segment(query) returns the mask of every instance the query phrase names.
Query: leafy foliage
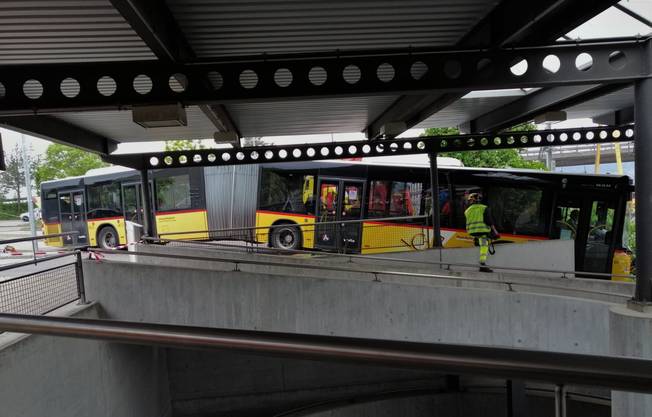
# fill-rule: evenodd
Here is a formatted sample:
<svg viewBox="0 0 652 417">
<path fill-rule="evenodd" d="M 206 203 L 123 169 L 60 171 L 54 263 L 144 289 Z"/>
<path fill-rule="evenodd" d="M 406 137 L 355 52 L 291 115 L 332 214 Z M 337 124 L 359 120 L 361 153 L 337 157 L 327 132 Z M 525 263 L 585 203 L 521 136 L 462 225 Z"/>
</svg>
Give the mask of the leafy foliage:
<svg viewBox="0 0 652 417">
<path fill-rule="evenodd" d="M 16 144 L 12 150 L 5 154 L 5 158 L 6 170 L 0 176 L 0 189 L 4 195 L 11 194 L 14 198 L 18 198 L 23 194 L 25 182 L 25 173 L 22 155 L 22 150 L 20 144 Z M 33 179 L 38 160 L 38 158 L 34 159 L 31 159 L 29 164 L 31 173 Z"/>
<path fill-rule="evenodd" d="M 200 140 L 185 140 L 181 139 L 179 140 L 171 140 L 165 142 L 165 151 L 178 151 L 191 150 L 204 149 L 204 145 L 202 144 Z"/>
<path fill-rule="evenodd" d="M 108 164 L 104 163 L 98 155 L 75 148 L 59 144 L 50 144 L 46 150 L 45 157 L 42 163 L 37 166 L 34 177 L 38 188 L 43 181 L 58 179 L 74 176 L 84 175 L 88 170 L 108 166 Z"/>
<path fill-rule="evenodd" d="M 466 151 L 458 152 L 449 152 L 440 154 L 440 156 L 452 157 L 461 160 L 464 165 L 468 167 L 503 168 L 520 168 L 546 170 L 545 165 L 538 161 L 533 161 L 525 160 L 519 153 L 517 149 L 500 149 L 498 150 Z M 430 128 L 426 129 L 424 135 L 429 136 L 460 135 L 458 128 L 447 127 L 445 128 Z M 536 126 L 532 124 L 520 124 L 508 130 L 511 131 L 527 131 L 536 130 Z"/>
</svg>

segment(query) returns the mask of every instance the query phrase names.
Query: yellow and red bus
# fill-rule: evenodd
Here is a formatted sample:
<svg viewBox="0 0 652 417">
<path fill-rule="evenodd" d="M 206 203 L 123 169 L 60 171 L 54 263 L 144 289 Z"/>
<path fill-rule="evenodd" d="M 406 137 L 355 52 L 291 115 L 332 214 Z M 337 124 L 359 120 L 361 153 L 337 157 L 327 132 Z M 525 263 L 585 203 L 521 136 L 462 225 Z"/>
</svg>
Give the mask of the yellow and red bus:
<svg viewBox="0 0 652 417">
<path fill-rule="evenodd" d="M 256 227 L 255 241 L 277 248 L 342 251 L 365 254 L 419 249 L 432 246 L 431 198 L 428 163 L 409 163 L 399 159 L 391 163 L 349 160 L 153 170 L 150 176 L 156 234 L 171 238 L 208 240 L 229 235 L 213 232 L 219 229 Z M 623 247 L 623 227 L 626 209 L 633 187 L 628 176 L 570 174 L 525 170 L 474 169 L 440 164 L 438 198 L 443 247 L 450 248 L 473 246 L 473 239 L 466 234 L 464 214 L 468 193 L 480 192 L 491 209 L 502 242 L 520 242 L 555 239 L 574 240 L 576 271 L 628 273 L 629 259 Z M 74 230 L 79 231 L 78 245 L 110 247 L 126 244 L 125 221 L 140 223 L 142 219 L 140 177 L 137 171 L 111 167 L 91 171 L 82 177 L 44 182 L 41 187 L 44 233 L 50 234 Z M 73 244 L 60 239 L 47 242 L 52 245 Z"/>
</svg>

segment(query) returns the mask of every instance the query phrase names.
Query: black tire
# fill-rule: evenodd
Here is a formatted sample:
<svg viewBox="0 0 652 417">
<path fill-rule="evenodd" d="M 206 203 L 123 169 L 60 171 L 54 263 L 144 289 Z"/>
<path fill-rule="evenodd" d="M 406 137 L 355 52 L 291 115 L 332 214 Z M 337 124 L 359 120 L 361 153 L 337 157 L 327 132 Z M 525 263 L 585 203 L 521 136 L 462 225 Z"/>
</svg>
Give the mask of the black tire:
<svg viewBox="0 0 652 417">
<path fill-rule="evenodd" d="M 29 222 L 29 218 L 28 216 L 24 216 L 20 219 L 24 222 Z"/>
<path fill-rule="evenodd" d="M 274 248 L 289 250 L 296 250 L 302 248 L 302 234 L 300 228 L 293 224 L 281 224 L 283 225 L 278 225 L 272 228 L 271 237 L 271 243 Z"/>
<path fill-rule="evenodd" d="M 100 248 L 105 249 L 110 249 L 114 248 L 119 245 L 119 236 L 116 230 L 111 226 L 104 226 L 99 232 L 97 238 L 97 243 Z"/>
</svg>

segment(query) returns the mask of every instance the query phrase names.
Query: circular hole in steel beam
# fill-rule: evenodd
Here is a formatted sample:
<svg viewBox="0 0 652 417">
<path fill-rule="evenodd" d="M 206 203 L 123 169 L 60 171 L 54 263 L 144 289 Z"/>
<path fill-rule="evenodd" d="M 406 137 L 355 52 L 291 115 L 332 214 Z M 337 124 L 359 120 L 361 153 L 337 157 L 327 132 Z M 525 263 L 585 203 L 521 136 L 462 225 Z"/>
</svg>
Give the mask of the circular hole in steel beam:
<svg viewBox="0 0 652 417">
<path fill-rule="evenodd" d="M 216 155 L 211 153 L 207 156 L 207 160 L 211 163 L 215 162 L 217 158 L 216 159 Z"/>
<path fill-rule="evenodd" d="M 375 149 L 377 153 L 383 153 L 385 149 L 385 146 L 383 144 L 380 144 L 376 145 Z"/>
<path fill-rule="evenodd" d="M 524 75 L 528 70 L 528 62 L 525 58 L 519 57 L 514 60 L 510 66 L 510 72 L 514 75 L 519 77 Z"/>
<path fill-rule="evenodd" d="M 590 132 L 587 132 L 585 136 L 587 140 L 593 140 L 595 136 L 595 135 L 592 131 L 588 131 Z"/>
<path fill-rule="evenodd" d="M 523 144 L 527 144 L 528 142 L 528 137 L 526 135 L 522 135 L 520 138 L 520 142 Z"/>
<path fill-rule="evenodd" d="M 26 97 L 32 99 L 37 99 L 41 97 L 43 93 L 43 87 L 40 81 L 33 79 L 28 79 L 23 85 L 23 92 Z"/>
<path fill-rule="evenodd" d="M 494 145 L 498 146 L 502 144 L 502 139 L 499 137 L 495 137 L 493 140 Z"/>
<path fill-rule="evenodd" d="M 417 148 L 420 150 L 424 150 L 426 146 L 425 142 L 421 141 L 420 140 L 417 144 Z"/>
<path fill-rule="evenodd" d="M 405 142 L 403 145 L 403 149 L 406 150 L 411 150 L 412 148 L 412 144 L 409 142 Z"/>
<path fill-rule="evenodd" d="M 440 148 L 446 148 L 448 146 L 448 142 L 445 140 L 441 140 L 439 144 L 440 146 Z"/>
<path fill-rule="evenodd" d="M 581 134 L 578 132 L 574 132 L 572 136 L 572 139 L 575 141 L 579 141 L 581 138 Z"/>
<path fill-rule="evenodd" d="M 180 155 L 178 159 L 180 164 L 186 164 L 188 161 L 188 159 L 186 155 Z"/>
<path fill-rule="evenodd" d="M 250 154 L 250 158 L 253 160 L 257 160 L 259 157 L 259 153 L 256 151 L 252 151 Z"/>
<path fill-rule="evenodd" d="M 601 130 L 599 134 L 599 138 L 603 140 L 607 138 L 608 136 L 608 132 L 604 130 Z"/>
<path fill-rule="evenodd" d="M 475 143 L 475 139 L 474 138 L 471 138 L 467 139 L 467 146 L 470 147 L 474 147 Z"/>
<path fill-rule="evenodd" d="M 627 58 L 625 54 L 621 51 L 615 51 L 611 53 L 610 54 L 608 60 L 609 63 L 611 67 L 618 70 L 623 68 L 626 66 L 627 62 Z"/>
<path fill-rule="evenodd" d="M 236 153 L 236 159 L 240 161 L 244 160 L 245 156 L 246 155 L 242 152 L 240 151 Z"/>
<path fill-rule="evenodd" d="M 200 163 L 202 160 L 202 156 L 199 154 L 195 154 L 193 157 L 193 162 L 196 163 Z"/>
<path fill-rule="evenodd" d="M 344 151 L 342 147 L 341 146 L 337 146 L 336 148 L 335 146 L 334 153 L 339 156 L 340 155 L 342 155 Z"/>
<path fill-rule="evenodd" d="M 462 67 L 459 61 L 455 60 L 447 60 L 444 64 L 443 71 L 445 76 L 450 79 L 456 79 L 460 77 L 462 72 Z"/>
<path fill-rule="evenodd" d="M 509 145 L 513 145 L 515 142 L 515 138 L 513 136 L 509 136 L 507 139 L 507 144 Z"/>
<path fill-rule="evenodd" d="M 410 72 L 411 77 L 415 80 L 419 80 L 423 78 L 428 71 L 428 66 L 424 63 L 421 61 L 416 61 L 411 65 Z"/>
<path fill-rule="evenodd" d="M 489 141 L 486 137 L 482 137 L 484 138 L 481 138 L 480 142 L 481 146 L 487 146 L 489 142 Z"/>
<path fill-rule="evenodd" d="M 633 137 L 634 135 L 634 130 L 630 128 L 625 131 L 625 135 L 629 138 Z"/>
<path fill-rule="evenodd" d="M 280 87 L 288 87 L 292 83 L 293 79 L 293 74 L 289 69 L 285 68 L 280 68 L 275 71 L 274 78 L 275 83 Z"/>
<path fill-rule="evenodd" d="M 167 165 L 172 165 L 173 161 L 173 158 L 171 156 L 168 156 L 164 157 L 164 163 Z"/>
<path fill-rule="evenodd" d="M 575 65 L 578 70 L 583 71 L 587 71 L 591 69 L 593 65 L 593 57 L 589 54 L 585 52 L 578 54 L 575 60 Z"/>
<path fill-rule="evenodd" d="M 255 71 L 249 69 L 246 70 L 242 71 L 239 77 L 239 81 L 241 86 L 246 89 L 252 89 L 256 87 L 258 83 L 258 76 Z"/>
<path fill-rule="evenodd" d="M 533 136 L 533 142 L 536 143 L 541 143 L 542 139 L 541 135 L 537 134 Z"/>
<path fill-rule="evenodd" d="M 618 129 L 617 129 L 612 132 L 612 137 L 616 139 L 620 138 L 621 136 L 621 131 Z"/>
<path fill-rule="evenodd" d="M 76 97 L 79 93 L 81 88 L 79 82 L 75 79 L 69 77 L 65 79 L 60 83 L 60 90 L 63 95 L 68 98 L 72 98 Z"/>
<path fill-rule="evenodd" d="M 292 153 L 293 157 L 296 158 L 297 158 L 301 157 L 302 153 L 300 149 L 296 148 L 295 148 Z"/>
<path fill-rule="evenodd" d="M 348 148 L 348 153 L 352 155 L 357 153 L 357 147 L 354 145 L 350 145 Z M 370 152 L 371 148 L 369 147 L 369 148 L 366 152 L 366 153 Z M 364 145 L 363 148 L 363 152 L 364 150 L 364 146 L 368 146 L 370 145 Z"/>
<path fill-rule="evenodd" d="M 312 84 L 316 86 L 320 86 L 324 84 L 327 80 L 327 74 L 326 70 L 322 67 L 317 66 L 311 68 L 308 75 L 309 79 Z"/>
<path fill-rule="evenodd" d="M 140 94 L 143 95 L 150 93 L 152 89 L 153 85 L 151 78 L 146 75 L 142 74 L 135 77 L 133 81 L 132 85 L 135 91 Z"/>
<path fill-rule="evenodd" d="M 398 149 L 398 145 L 397 143 L 394 143 L 390 144 L 390 151 L 392 152 L 396 152 Z"/>
<path fill-rule="evenodd" d="M 231 155 L 227 152 L 223 152 L 221 156 L 223 161 L 227 162 L 228 161 L 231 159 Z"/>
<path fill-rule="evenodd" d="M 308 148 L 306 151 L 306 155 L 309 157 L 314 157 L 316 153 L 315 149 L 313 148 Z"/>
<path fill-rule="evenodd" d="M 159 159 L 156 157 L 151 157 L 149 161 L 150 165 L 153 166 L 158 166 L 159 162 Z"/>
<path fill-rule="evenodd" d="M 555 74 L 560 70 L 561 66 L 561 62 L 558 56 L 554 55 L 555 54 L 550 54 L 545 57 L 542 62 L 542 66 L 545 72 L 551 74 Z"/>
<path fill-rule="evenodd" d="M 360 81 L 361 77 L 361 72 L 358 66 L 352 64 L 348 65 L 343 69 L 342 74 L 343 79 L 349 84 L 353 85 Z"/>
<path fill-rule="evenodd" d="M 98 92 L 103 96 L 108 97 L 113 95 L 117 89 L 117 85 L 115 81 L 112 77 L 108 76 L 104 76 L 99 78 L 96 85 Z"/>
<path fill-rule="evenodd" d="M 385 82 L 391 82 L 395 75 L 395 71 L 393 66 L 391 64 L 387 63 L 382 63 L 384 64 L 379 65 L 377 69 L 377 76 L 380 81 Z"/>
<path fill-rule="evenodd" d="M 568 135 L 567 133 L 564 133 L 560 134 L 559 138 L 561 142 L 566 142 L 568 139 Z"/>
<path fill-rule="evenodd" d="M 185 91 L 188 85 L 188 80 L 186 75 L 180 73 L 176 73 L 171 75 L 168 80 L 168 84 L 170 88 L 173 92 L 180 93 Z"/>
<path fill-rule="evenodd" d="M 323 156 L 328 156 L 329 154 L 329 149 L 326 147 L 322 147 L 320 150 L 320 154 Z"/>
<path fill-rule="evenodd" d="M 223 84 L 223 78 L 221 74 L 219 72 L 215 71 L 209 71 L 207 74 L 207 78 L 211 85 L 214 90 L 218 90 L 222 88 Z"/>
<path fill-rule="evenodd" d="M 547 134 L 546 137 L 547 142 L 552 143 L 555 141 L 555 135 L 551 133 L 549 134 Z"/>
<path fill-rule="evenodd" d="M 269 150 L 266 150 L 264 154 L 265 158 L 269 160 L 273 158 L 274 156 L 274 155 L 273 151 Z"/>
<path fill-rule="evenodd" d="M 281 149 L 280 151 L 279 149 L 278 155 L 281 159 L 285 159 L 287 157 L 288 153 L 285 149 Z"/>
</svg>

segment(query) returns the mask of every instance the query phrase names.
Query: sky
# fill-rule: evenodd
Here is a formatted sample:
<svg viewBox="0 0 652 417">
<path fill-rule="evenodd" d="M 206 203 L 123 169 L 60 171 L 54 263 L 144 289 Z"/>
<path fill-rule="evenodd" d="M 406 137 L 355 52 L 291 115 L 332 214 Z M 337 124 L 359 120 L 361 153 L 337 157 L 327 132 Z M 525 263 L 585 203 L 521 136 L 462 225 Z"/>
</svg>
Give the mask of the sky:
<svg viewBox="0 0 652 417">
<path fill-rule="evenodd" d="M 612 7 L 574 30 L 568 33 L 568 37 L 586 39 L 619 36 L 629 36 L 644 35 L 652 32 L 651 28 L 620 11 Z M 330 141 L 363 140 L 365 136 L 360 132 L 301 136 L 280 136 L 264 138 L 265 142 L 279 144 L 303 143 L 307 140 L 325 142 Z M 117 153 L 135 153 L 156 151 L 164 149 L 164 142 L 148 142 L 146 143 L 131 143 L 119 145 Z M 619 3 L 651 20 L 652 20 L 652 0 L 623 0 Z M 22 134 L 0 128 L 0 133 L 4 150 L 8 152 L 20 143 Z M 49 142 L 35 137 L 25 136 L 31 155 L 40 156 L 44 154 Z M 594 126 L 590 119 L 577 119 L 555 124 L 554 128 Z M 578 167 L 564 168 L 564 170 L 577 170 L 568 172 L 593 172 L 593 165 Z M 409 129 L 401 137 L 416 137 L 424 131 L 417 129 Z M 603 164 L 603 172 L 615 172 L 615 167 L 611 167 L 610 164 Z M 633 176 L 633 163 L 627 163 L 626 174 Z M 208 138 L 204 143 L 209 146 L 215 142 Z"/>
</svg>

